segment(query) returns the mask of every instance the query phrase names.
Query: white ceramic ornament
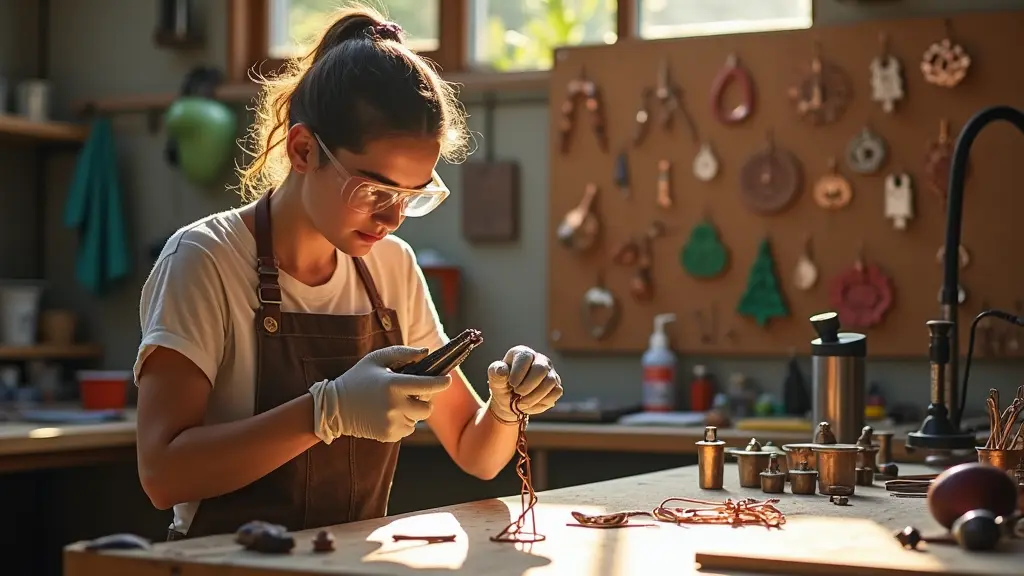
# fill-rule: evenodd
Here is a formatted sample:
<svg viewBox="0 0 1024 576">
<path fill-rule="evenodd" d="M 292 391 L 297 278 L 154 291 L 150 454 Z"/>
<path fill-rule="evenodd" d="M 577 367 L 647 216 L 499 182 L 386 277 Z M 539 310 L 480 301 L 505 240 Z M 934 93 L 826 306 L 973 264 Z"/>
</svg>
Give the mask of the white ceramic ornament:
<svg viewBox="0 0 1024 576">
<path fill-rule="evenodd" d="M 895 109 L 895 103 L 904 98 L 904 91 L 902 75 L 902 66 L 899 60 L 891 55 L 874 58 L 870 64 L 872 93 L 872 100 L 881 103 L 883 110 L 887 113 L 892 113 Z"/>
<path fill-rule="evenodd" d="M 696 178 L 701 181 L 709 181 L 715 178 L 719 170 L 719 163 L 709 143 L 702 143 L 698 152 L 693 161 L 693 173 Z"/>
<path fill-rule="evenodd" d="M 885 180 L 885 217 L 892 220 L 894 228 L 898 230 L 905 230 L 909 219 L 913 218 L 913 198 L 912 181 L 910 175 L 906 173 L 889 174 Z"/>
</svg>

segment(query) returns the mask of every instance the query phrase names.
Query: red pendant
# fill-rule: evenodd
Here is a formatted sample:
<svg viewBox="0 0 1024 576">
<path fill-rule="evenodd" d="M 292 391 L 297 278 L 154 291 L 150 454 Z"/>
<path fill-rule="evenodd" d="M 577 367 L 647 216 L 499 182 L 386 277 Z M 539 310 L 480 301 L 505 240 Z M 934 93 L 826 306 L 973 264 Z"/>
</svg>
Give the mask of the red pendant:
<svg viewBox="0 0 1024 576">
<path fill-rule="evenodd" d="M 891 279 L 875 265 L 858 265 L 835 277 L 830 285 L 830 303 L 839 314 L 843 327 L 869 328 L 881 323 L 893 302 L 893 291 Z"/>
</svg>

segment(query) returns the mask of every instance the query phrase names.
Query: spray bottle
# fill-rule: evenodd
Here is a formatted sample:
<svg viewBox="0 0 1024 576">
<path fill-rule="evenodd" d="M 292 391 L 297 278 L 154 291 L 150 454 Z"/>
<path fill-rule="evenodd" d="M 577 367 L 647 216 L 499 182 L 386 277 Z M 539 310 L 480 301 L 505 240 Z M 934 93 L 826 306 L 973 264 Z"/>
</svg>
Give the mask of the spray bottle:
<svg viewBox="0 0 1024 576">
<path fill-rule="evenodd" d="M 676 320 L 675 313 L 657 314 L 654 318 L 654 329 L 650 337 L 648 349 L 644 352 L 641 362 L 643 375 L 642 392 L 643 410 L 650 412 L 666 412 L 675 410 L 675 393 L 677 360 L 676 356 L 669 346 L 668 338 L 665 332 L 665 325 Z"/>
</svg>

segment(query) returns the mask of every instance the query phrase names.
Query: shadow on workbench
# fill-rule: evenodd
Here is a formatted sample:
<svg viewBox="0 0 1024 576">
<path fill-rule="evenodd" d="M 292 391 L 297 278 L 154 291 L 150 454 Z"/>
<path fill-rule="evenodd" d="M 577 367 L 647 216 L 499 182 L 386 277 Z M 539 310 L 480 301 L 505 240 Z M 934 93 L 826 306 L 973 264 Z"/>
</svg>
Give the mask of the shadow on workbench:
<svg viewBox="0 0 1024 576">
<path fill-rule="evenodd" d="M 433 566 L 427 570 L 431 575 L 448 571 L 458 571 L 469 574 L 524 573 L 533 568 L 545 566 L 551 563 L 550 559 L 531 553 L 529 544 L 505 545 L 497 555 L 493 546 L 489 546 L 489 535 L 498 533 L 509 524 L 512 519 L 509 506 L 494 498 L 475 502 L 466 509 L 446 511 L 441 514 L 450 515 L 468 537 L 461 545 L 463 557 L 448 548 L 442 558 L 452 564 L 445 567 Z M 389 551 L 379 551 L 391 536 L 381 536 L 384 542 L 376 540 L 376 532 L 369 534 L 369 539 L 353 544 L 348 558 L 359 557 L 376 564 L 387 564 L 388 573 L 397 576 L 423 575 L 425 568 L 413 568 L 402 562 L 392 562 L 388 560 Z M 411 545 L 411 547 L 431 546 L 427 543 Z M 396 525 L 395 532 L 402 532 Z M 403 521 L 399 519 L 394 523 L 398 524 Z"/>
</svg>

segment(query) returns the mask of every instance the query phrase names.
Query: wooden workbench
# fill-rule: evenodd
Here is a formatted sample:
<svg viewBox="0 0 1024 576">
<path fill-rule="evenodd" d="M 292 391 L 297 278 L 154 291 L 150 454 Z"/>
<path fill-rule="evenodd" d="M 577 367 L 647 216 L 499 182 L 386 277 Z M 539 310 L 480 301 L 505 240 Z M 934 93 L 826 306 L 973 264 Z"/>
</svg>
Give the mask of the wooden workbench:
<svg viewBox="0 0 1024 576">
<path fill-rule="evenodd" d="M 634 522 L 650 526 L 603 530 L 568 526 L 571 510 L 593 513 L 652 508 L 669 495 L 719 499 L 743 497 L 766 498 L 759 490 L 737 489 L 737 469 L 726 466 L 726 492 L 701 492 L 696 486 L 696 466 L 540 493 L 536 516 L 539 530 L 548 540 L 531 546 L 496 543 L 489 541 L 519 509 L 519 497 L 486 500 L 410 514 L 331 527 L 337 545 L 334 553 L 316 554 L 310 550 L 315 530 L 296 533 L 297 548 L 289 555 L 269 556 L 242 550 L 229 534 L 155 545 L 150 551 L 86 552 L 80 542 L 65 548 L 65 576 L 97 576 L 111 574 L 198 576 L 297 576 L 319 574 L 355 575 L 449 573 L 540 576 L 546 574 L 600 576 L 692 573 L 695 558 L 719 572 L 722 561 L 735 565 L 748 555 L 746 566 L 787 574 L 952 574 L 1019 575 L 1024 553 L 1024 541 L 1007 542 L 998 553 L 967 555 L 955 547 L 935 545 L 924 551 L 903 551 L 891 533 L 910 524 L 929 534 L 940 530 L 927 513 L 924 499 L 894 499 L 881 486 L 858 487 L 848 506 L 833 506 L 825 496 L 779 495 L 788 520 L 782 530 L 704 526 L 679 527 L 636 518 Z M 455 543 L 392 542 L 392 534 L 421 535 L 455 534 Z M 802 571 L 765 557 L 795 555 L 818 564 Z M 925 473 L 924 467 L 907 466 L 906 473 Z"/>
</svg>

